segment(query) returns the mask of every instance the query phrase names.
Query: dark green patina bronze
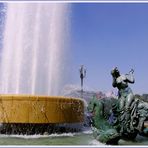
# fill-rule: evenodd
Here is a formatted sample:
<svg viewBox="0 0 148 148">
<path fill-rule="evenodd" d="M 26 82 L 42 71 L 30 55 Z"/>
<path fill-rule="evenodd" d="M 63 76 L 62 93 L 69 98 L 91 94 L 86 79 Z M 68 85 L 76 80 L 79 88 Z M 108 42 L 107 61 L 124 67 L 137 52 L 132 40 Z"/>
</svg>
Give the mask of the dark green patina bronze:
<svg viewBox="0 0 148 148">
<path fill-rule="evenodd" d="M 134 83 L 133 70 L 132 70 L 128 73 L 130 74 L 120 75 L 119 69 L 115 68 L 111 71 L 111 74 L 113 78 L 113 87 L 117 87 L 118 89 L 118 98 L 106 98 L 98 99 L 94 96 L 90 102 L 89 101 L 88 110 L 92 116 L 92 128 L 94 137 L 98 140 L 104 143 L 109 144 L 117 144 L 119 139 L 130 139 L 132 140 L 136 138 L 137 134 L 140 134 L 148 137 L 148 103 L 141 100 L 140 100 L 134 96 L 132 90 L 129 88 L 128 83 Z"/>
</svg>

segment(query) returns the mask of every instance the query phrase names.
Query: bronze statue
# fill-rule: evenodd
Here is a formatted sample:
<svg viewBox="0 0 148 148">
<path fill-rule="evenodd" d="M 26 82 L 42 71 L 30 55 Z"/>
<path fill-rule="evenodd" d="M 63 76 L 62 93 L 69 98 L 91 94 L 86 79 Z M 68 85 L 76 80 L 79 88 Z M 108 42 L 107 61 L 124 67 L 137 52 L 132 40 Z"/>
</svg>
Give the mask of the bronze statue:
<svg viewBox="0 0 148 148">
<path fill-rule="evenodd" d="M 133 74 L 134 70 L 132 68 L 131 71 L 130 70 L 129 74 L 121 75 L 117 67 L 115 67 L 111 72 L 111 73 L 113 80 L 113 84 L 112 82 L 113 87 L 117 87 L 118 89 L 118 94 L 119 104 L 118 108 L 120 112 L 120 116 L 121 115 L 123 116 L 119 119 L 121 119 L 121 123 L 124 124 L 123 127 L 123 128 L 125 128 L 120 130 L 124 130 L 126 129 L 128 131 L 130 127 L 129 128 L 130 124 L 130 109 L 131 105 L 134 100 L 134 95 L 131 89 L 128 85 L 128 83 L 133 83 L 135 82 Z"/>
<path fill-rule="evenodd" d="M 118 98 L 114 98 L 112 97 L 108 98 L 106 97 L 99 99 L 97 97 L 93 96 L 88 105 L 88 110 L 91 114 L 92 128 L 94 137 L 98 140 L 104 143 L 109 144 L 117 144 L 119 139 L 130 139 L 132 140 L 136 138 L 137 134 L 148 137 L 148 103 L 141 100 L 134 95 L 131 89 L 128 85 L 129 83 L 133 83 L 135 82 L 133 74 L 134 72 L 133 68 L 128 74 L 121 75 L 117 67 L 115 67 L 111 72 L 111 73 L 113 80 L 113 84 L 112 82 L 113 87 L 117 87 L 118 91 Z"/>
</svg>

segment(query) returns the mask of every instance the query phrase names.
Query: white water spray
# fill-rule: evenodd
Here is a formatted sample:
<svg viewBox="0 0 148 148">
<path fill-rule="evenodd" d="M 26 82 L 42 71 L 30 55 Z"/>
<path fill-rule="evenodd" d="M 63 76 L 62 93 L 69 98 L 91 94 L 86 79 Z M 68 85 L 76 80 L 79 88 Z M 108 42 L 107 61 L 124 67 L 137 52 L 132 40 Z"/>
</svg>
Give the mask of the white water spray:
<svg viewBox="0 0 148 148">
<path fill-rule="evenodd" d="M 64 76 L 67 76 L 63 73 L 65 70 L 65 63 L 64 63 L 66 55 L 65 56 L 66 50 L 67 39 L 68 25 L 68 14 L 69 8 L 68 4 L 38 3 L 9 3 L 7 12 L 6 17 L 6 22 L 5 26 L 3 46 L 1 63 L 0 68 L 0 93 L 27 94 L 52 95 L 58 95 L 59 92 L 63 84 Z"/>
</svg>

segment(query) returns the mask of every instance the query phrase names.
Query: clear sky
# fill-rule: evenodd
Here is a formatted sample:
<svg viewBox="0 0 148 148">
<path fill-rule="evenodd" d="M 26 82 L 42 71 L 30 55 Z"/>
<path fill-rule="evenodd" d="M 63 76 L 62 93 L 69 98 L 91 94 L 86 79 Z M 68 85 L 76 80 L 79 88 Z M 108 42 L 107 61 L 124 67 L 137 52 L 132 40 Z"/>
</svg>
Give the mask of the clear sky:
<svg viewBox="0 0 148 148">
<path fill-rule="evenodd" d="M 78 70 L 81 64 L 84 64 L 87 70 L 87 76 L 84 83 L 88 88 L 98 90 L 105 91 L 109 91 L 113 89 L 112 84 L 112 78 L 110 74 L 111 69 L 116 66 L 119 68 L 120 72 L 124 74 L 129 72 L 132 67 L 136 71 L 134 72 L 135 78 L 135 84 L 130 85 L 134 93 L 148 93 L 148 33 L 148 3 L 74 3 L 70 4 L 70 20 L 69 20 L 71 28 L 70 29 L 70 38 L 71 40 L 69 50 L 70 56 L 73 61 L 69 64 L 71 68 L 70 77 L 72 78 L 66 83 L 80 85 L 79 71 Z M 3 14 L 0 13 L 0 17 L 1 19 Z M 1 22 L 2 18 L 0 21 L 0 25 L 4 23 Z M 2 5 L 0 3 L 0 8 Z M 0 26 L 0 31 L 2 28 Z M 1 48 L 1 41 L 0 46 Z"/>
<path fill-rule="evenodd" d="M 134 92 L 135 93 L 148 93 L 148 35 L 148 3 L 144 4 L 134 3 L 124 3 L 120 4 L 114 3 L 76 3 L 71 5 L 71 48 L 70 46 L 72 61 L 71 69 L 72 71 L 72 82 L 70 83 L 75 83 L 79 84 L 79 76 L 78 69 L 81 64 L 85 65 L 87 69 L 87 77 L 84 84 L 90 88 L 98 90 L 107 91 L 112 90 L 112 78 L 110 74 L 111 69 L 116 66 L 119 68 L 120 72 L 124 74 L 129 72 L 132 67 L 136 71 L 134 72 L 135 78 L 135 85 L 130 85 Z"/>
</svg>

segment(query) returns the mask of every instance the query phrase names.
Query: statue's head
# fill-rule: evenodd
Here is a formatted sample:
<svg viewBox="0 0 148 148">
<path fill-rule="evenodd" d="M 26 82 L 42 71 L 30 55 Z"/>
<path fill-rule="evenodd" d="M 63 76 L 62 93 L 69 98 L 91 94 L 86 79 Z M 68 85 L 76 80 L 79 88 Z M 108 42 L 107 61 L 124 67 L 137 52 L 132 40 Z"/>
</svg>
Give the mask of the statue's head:
<svg viewBox="0 0 148 148">
<path fill-rule="evenodd" d="M 115 77 L 119 77 L 120 75 L 120 73 L 117 67 L 116 67 L 112 69 L 111 74 L 111 75 Z"/>
</svg>

